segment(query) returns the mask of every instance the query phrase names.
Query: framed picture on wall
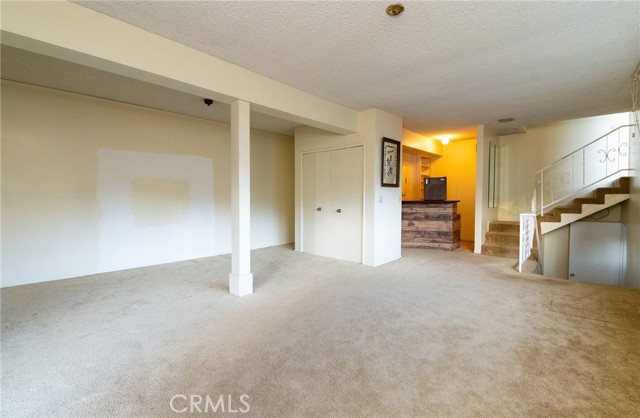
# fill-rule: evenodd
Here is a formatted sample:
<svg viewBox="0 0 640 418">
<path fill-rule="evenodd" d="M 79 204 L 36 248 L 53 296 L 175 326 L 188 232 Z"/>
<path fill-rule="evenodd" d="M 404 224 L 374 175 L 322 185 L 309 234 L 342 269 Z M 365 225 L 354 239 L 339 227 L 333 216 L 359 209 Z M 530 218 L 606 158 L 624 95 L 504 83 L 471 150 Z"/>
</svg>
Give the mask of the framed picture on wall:
<svg viewBox="0 0 640 418">
<path fill-rule="evenodd" d="M 400 142 L 389 138 L 383 137 L 382 144 L 382 166 L 381 187 L 399 187 L 399 175 L 400 153 Z"/>
</svg>

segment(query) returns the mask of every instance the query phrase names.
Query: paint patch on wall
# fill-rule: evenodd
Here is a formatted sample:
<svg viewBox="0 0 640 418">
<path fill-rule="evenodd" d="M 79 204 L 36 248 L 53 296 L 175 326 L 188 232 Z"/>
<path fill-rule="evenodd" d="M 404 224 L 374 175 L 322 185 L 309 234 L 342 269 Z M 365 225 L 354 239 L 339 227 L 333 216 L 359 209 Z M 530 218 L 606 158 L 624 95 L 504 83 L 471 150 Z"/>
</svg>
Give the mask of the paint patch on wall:
<svg viewBox="0 0 640 418">
<path fill-rule="evenodd" d="M 132 180 L 130 194 L 132 202 L 131 211 L 134 219 L 134 223 L 137 228 L 143 228 L 164 225 L 186 224 L 189 215 L 190 199 L 190 182 L 185 179 L 158 179 L 146 177 L 137 177 Z"/>
<path fill-rule="evenodd" d="M 97 191 L 102 217 L 99 240 L 99 271 L 110 271 L 209 256 L 214 253 L 215 239 L 218 229 L 214 215 L 216 206 L 214 196 L 214 175 L 212 159 L 189 155 L 176 155 L 103 149 L 98 152 L 99 165 Z"/>
</svg>

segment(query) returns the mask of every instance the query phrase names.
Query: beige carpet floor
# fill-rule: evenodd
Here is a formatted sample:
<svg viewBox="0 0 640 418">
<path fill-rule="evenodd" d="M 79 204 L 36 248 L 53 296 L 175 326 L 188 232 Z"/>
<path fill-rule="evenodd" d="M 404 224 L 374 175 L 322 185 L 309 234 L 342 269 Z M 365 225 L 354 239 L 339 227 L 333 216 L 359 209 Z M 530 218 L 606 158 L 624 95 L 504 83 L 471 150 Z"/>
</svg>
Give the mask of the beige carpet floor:
<svg viewBox="0 0 640 418">
<path fill-rule="evenodd" d="M 286 245 L 253 252 L 254 294 L 240 299 L 226 293 L 230 258 L 223 256 L 60 281 L 4 289 L 1 293 L 2 333 L 1 350 L 2 416 L 147 416 L 152 417 L 205 416 L 307 417 L 404 416 L 428 417 L 571 416 L 637 416 L 640 409 L 640 291 L 577 283 L 514 272 L 511 260 L 473 254 L 468 251 L 404 250 L 403 259 L 375 268 L 298 253 Z"/>
</svg>

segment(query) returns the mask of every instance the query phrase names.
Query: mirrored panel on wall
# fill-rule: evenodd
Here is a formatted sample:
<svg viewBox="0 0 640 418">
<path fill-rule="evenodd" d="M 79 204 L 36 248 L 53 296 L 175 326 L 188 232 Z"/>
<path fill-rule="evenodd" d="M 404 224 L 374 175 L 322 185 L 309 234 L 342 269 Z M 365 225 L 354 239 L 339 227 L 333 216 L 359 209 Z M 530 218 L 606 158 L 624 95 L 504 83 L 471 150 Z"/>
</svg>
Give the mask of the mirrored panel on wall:
<svg viewBox="0 0 640 418">
<path fill-rule="evenodd" d="M 497 172 L 498 148 L 496 144 L 489 142 L 489 164 L 488 187 L 488 208 L 498 208 L 497 183 Z"/>
</svg>

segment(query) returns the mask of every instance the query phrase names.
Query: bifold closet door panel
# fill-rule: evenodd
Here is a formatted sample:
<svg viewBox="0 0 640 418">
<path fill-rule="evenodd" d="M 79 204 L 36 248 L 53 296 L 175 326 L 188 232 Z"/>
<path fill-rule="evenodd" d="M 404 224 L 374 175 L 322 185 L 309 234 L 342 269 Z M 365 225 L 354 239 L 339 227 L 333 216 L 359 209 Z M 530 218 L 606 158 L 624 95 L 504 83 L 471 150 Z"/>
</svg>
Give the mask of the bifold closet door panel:
<svg viewBox="0 0 640 418">
<path fill-rule="evenodd" d="M 335 160 L 334 180 L 331 185 L 335 196 L 335 232 L 338 238 L 334 245 L 339 254 L 341 259 L 357 262 L 362 262 L 362 223 L 363 169 L 362 146 L 335 151 L 332 155 L 332 168 Z"/>
<path fill-rule="evenodd" d="M 304 154 L 302 157 L 302 191 L 301 195 L 302 205 L 302 251 L 316 254 L 315 244 L 316 236 L 315 220 L 316 214 L 315 169 L 315 154 Z"/>
<path fill-rule="evenodd" d="M 334 258 L 357 262 L 361 262 L 362 254 L 362 234 L 363 156 L 362 147 L 344 149 L 304 154 L 302 162 L 302 177 L 303 251 Z"/>
<path fill-rule="evenodd" d="M 338 258 L 334 247 L 335 231 L 334 219 L 332 215 L 332 209 L 335 204 L 334 202 L 332 176 L 332 151 L 315 152 L 315 204 L 316 208 L 315 221 L 315 254 L 323 256 Z"/>
<path fill-rule="evenodd" d="M 331 218 L 329 210 L 332 205 L 331 174 L 331 151 L 303 154 L 302 167 L 302 218 L 303 251 L 319 255 L 333 257 L 335 252 L 331 244 Z"/>
</svg>

